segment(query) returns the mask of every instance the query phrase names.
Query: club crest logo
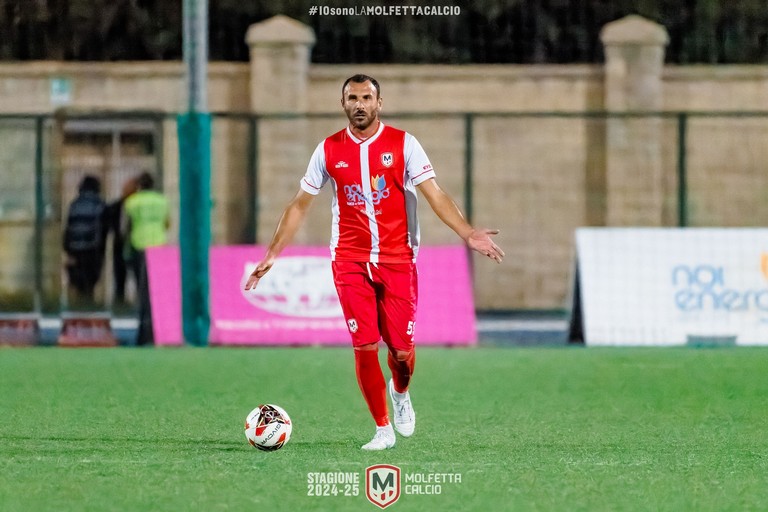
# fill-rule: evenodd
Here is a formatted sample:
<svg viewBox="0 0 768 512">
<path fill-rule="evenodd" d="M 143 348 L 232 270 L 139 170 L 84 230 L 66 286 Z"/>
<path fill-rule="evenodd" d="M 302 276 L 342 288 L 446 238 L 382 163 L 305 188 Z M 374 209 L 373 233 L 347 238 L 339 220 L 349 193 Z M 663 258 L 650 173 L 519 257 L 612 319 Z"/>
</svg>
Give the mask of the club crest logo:
<svg viewBox="0 0 768 512">
<path fill-rule="evenodd" d="M 358 328 L 358 323 L 357 325 L 356 319 L 349 319 L 347 322 L 350 333 L 354 333 L 357 332 Z"/>
<path fill-rule="evenodd" d="M 393 153 L 389 152 L 388 152 L 381 154 L 381 163 L 386 167 L 390 167 L 392 166 L 394 161 L 393 157 Z"/>
<path fill-rule="evenodd" d="M 369 501 L 375 505 L 383 509 L 396 502 L 399 498 L 401 493 L 400 468 L 396 466 L 383 464 L 366 467 L 366 495 Z"/>
</svg>

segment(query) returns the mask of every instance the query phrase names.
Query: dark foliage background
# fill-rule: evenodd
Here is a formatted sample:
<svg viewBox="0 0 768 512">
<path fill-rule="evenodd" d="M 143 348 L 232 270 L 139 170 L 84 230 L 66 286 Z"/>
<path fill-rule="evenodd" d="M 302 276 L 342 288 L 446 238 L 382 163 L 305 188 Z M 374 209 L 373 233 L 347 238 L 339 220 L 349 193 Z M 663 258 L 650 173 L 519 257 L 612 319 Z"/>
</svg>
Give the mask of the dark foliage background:
<svg viewBox="0 0 768 512">
<path fill-rule="evenodd" d="M 605 23 L 635 12 L 666 26 L 671 38 L 666 61 L 674 63 L 768 63 L 768 0 L 482 0 L 478 1 L 378 0 L 359 2 L 340 0 L 209 0 L 210 60 L 244 61 L 249 58 L 244 38 L 248 25 L 282 13 L 313 26 L 318 39 L 313 51 L 313 62 L 326 63 L 594 63 L 603 60 L 599 31 Z M 33 60 L 38 59 L 95 61 L 180 59 L 182 51 L 182 0 L 0 0 L 0 60 Z M 460 16 L 309 16 L 309 6 L 348 7 L 356 5 L 453 5 L 461 7 Z"/>
</svg>

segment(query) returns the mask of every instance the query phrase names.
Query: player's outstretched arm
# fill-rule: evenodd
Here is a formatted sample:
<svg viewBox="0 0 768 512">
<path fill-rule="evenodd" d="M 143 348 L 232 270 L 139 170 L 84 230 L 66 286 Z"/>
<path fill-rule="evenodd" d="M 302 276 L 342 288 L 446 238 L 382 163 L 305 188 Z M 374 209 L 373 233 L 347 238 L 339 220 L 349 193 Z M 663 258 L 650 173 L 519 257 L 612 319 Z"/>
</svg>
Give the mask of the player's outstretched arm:
<svg viewBox="0 0 768 512">
<path fill-rule="evenodd" d="M 264 257 L 251 274 L 246 283 L 244 289 L 248 290 L 255 287 L 259 281 L 272 267 L 276 258 L 291 241 L 302 224 L 312 202 L 315 196 L 300 190 L 295 197 L 290 201 L 283 213 L 278 223 L 274 234 Z"/>
<path fill-rule="evenodd" d="M 499 263 L 503 260 L 504 252 L 492 241 L 491 236 L 500 233 L 495 229 L 475 229 L 468 223 L 452 198 L 439 187 L 435 179 L 431 178 L 418 185 L 419 189 L 425 197 L 433 210 L 443 222 L 456 232 L 465 242 L 469 248 L 494 260 Z"/>
</svg>

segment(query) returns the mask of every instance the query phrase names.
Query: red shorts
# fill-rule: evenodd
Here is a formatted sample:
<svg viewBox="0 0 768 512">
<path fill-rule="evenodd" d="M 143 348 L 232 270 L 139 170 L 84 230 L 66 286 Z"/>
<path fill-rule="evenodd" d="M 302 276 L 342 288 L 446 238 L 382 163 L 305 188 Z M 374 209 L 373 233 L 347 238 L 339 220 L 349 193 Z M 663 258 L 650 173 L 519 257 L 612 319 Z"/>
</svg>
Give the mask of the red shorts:
<svg viewBox="0 0 768 512">
<path fill-rule="evenodd" d="M 414 263 L 399 263 L 395 264 L 334 261 L 332 265 L 334 281 L 354 347 L 378 342 L 381 338 L 392 349 L 407 351 L 413 348 L 414 327 L 418 292 L 416 267 Z"/>
</svg>

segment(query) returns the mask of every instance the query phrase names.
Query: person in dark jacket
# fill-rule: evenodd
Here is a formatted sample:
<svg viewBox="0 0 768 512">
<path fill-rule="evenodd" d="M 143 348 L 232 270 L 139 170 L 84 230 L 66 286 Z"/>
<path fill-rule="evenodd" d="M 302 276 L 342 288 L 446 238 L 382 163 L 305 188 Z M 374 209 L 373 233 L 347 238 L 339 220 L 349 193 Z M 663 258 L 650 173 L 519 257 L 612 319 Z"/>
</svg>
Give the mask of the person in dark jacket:
<svg viewBox="0 0 768 512">
<path fill-rule="evenodd" d="M 67 257 L 66 265 L 70 286 L 76 293 L 78 298 L 92 303 L 94 298 L 94 289 L 101 276 L 105 253 L 105 244 L 108 227 L 106 205 L 100 196 L 101 186 L 99 179 L 88 174 L 81 181 L 78 195 L 69 206 L 63 244 Z"/>
<path fill-rule="evenodd" d="M 128 221 L 124 212 L 125 199 L 137 190 L 136 177 L 125 182 L 123 186 L 121 197 L 113 202 L 107 205 L 107 216 L 109 223 L 108 229 L 112 232 L 112 268 L 114 284 L 114 298 L 116 306 L 123 306 L 126 301 L 126 283 L 128 275 L 128 261 L 131 256 L 126 254 L 130 246 L 127 242 Z"/>
</svg>

